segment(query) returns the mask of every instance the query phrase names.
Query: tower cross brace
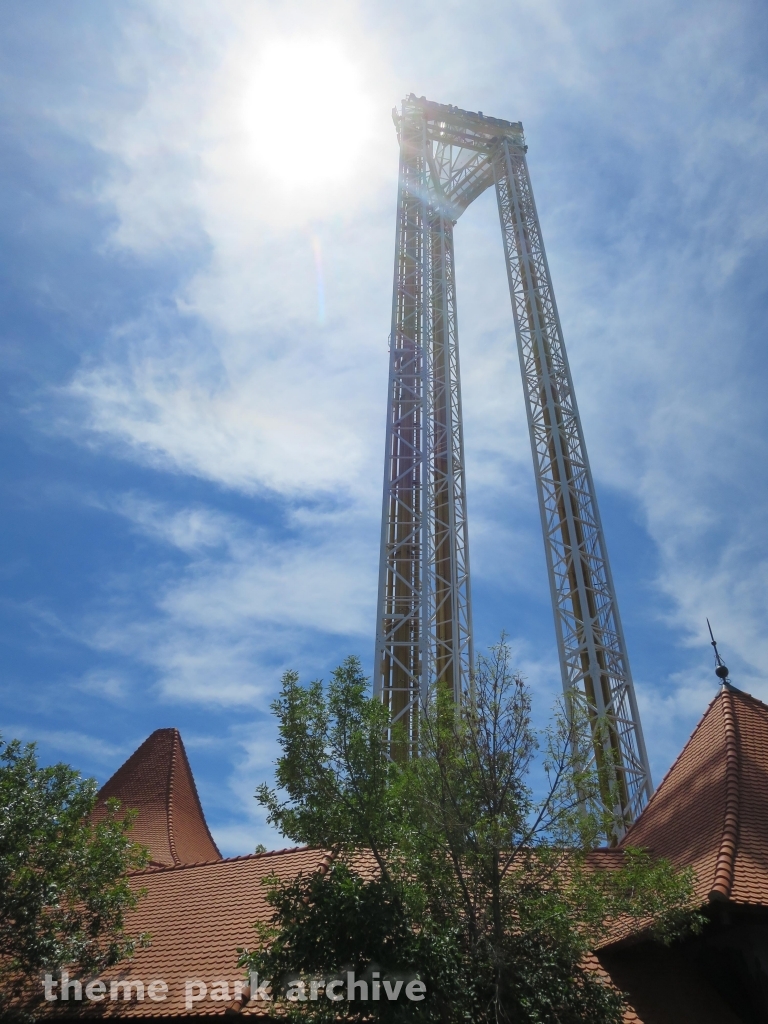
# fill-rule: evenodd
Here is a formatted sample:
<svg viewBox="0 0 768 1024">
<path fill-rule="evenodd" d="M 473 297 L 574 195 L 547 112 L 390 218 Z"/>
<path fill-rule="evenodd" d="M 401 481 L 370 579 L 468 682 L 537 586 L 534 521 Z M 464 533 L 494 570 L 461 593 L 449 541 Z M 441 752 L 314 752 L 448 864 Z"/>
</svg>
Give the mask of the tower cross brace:
<svg viewBox="0 0 768 1024">
<path fill-rule="evenodd" d="M 489 187 L 495 187 L 525 401 L 563 685 L 567 700 L 579 704 L 591 724 L 590 757 L 613 778 L 602 794 L 618 837 L 637 816 L 652 792 L 650 771 L 591 472 L 528 171 L 522 125 L 409 96 L 393 114 L 400 144 L 400 161 L 389 374 L 374 687 L 390 710 L 392 756 L 408 757 L 419 748 L 420 709 L 437 686 L 447 687 L 457 701 L 471 686 L 473 655 L 466 489 L 454 268 L 454 226 L 465 209 Z"/>
</svg>

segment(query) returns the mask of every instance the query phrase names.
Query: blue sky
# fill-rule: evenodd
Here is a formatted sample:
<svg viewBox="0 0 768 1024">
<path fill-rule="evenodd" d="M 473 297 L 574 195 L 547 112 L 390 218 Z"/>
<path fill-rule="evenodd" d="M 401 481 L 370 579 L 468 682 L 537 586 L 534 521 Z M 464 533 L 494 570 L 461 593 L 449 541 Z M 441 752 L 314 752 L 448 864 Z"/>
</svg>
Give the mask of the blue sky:
<svg viewBox="0 0 768 1024">
<path fill-rule="evenodd" d="M 2 552 L 0 730 L 37 742 L 45 761 L 65 759 L 103 782 L 157 726 L 180 727 L 215 838 L 229 855 L 274 842 L 251 795 L 269 774 L 277 745 L 269 708 L 286 666 L 318 677 L 351 652 L 372 658 L 397 165 L 391 110 L 407 92 L 524 123 L 534 185 L 613 565 L 655 780 L 659 781 L 716 690 L 704 617 L 710 616 L 736 684 L 768 700 L 766 318 L 768 310 L 768 17 L 763 3 L 677 2 L 386 0 L 269 3 L 247 0 L 48 1 L 45 5 L 6 0 L 0 45 L 2 294 Z M 455 229 L 476 633 L 481 648 L 506 628 L 543 717 L 559 689 L 559 672 L 494 196 L 486 193 Z"/>
</svg>

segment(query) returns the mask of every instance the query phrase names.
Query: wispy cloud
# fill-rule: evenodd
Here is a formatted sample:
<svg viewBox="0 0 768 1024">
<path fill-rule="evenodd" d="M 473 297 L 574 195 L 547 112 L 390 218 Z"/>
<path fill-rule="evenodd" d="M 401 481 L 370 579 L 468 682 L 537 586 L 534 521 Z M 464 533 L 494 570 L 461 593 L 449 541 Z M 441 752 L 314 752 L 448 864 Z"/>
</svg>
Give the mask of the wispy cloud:
<svg viewBox="0 0 768 1024">
<path fill-rule="evenodd" d="M 166 699 L 221 704 L 252 704 L 265 710 L 282 667 L 304 664 L 314 643 L 329 635 L 359 643 L 367 636 L 375 598 L 371 585 L 374 567 L 369 544 L 350 532 L 346 516 L 330 515 L 304 516 L 303 531 L 293 540 L 278 540 L 243 520 L 201 507 L 174 509 L 131 493 L 111 499 L 109 506 L 145 536 L 186 556 L 183 565 L 172 571 L 161 559 L 159 571 L 147 573 L 143 589 L 127 603 L 122 583 L 112 600 L 101 604 L 81 627 L 80 638 L 98 650 L 122 654 L 152 667 L 157 674 L 159 691 Z"/>
<path fill-rule="evenodd" d="M 111 762 L 118 756 L 126 752 L 125 748 L 105 741 L 96 735 L 70 730 L 56 730 L 32 728 L 22 723 L 3 723 L 0 727 L 0 733 L 6 741 L 15 738 L 28 742 L 33 742 L 42 744 L 59 755 L 80 759 L 86 750 L 89 760 L 102 764 Z"/>
<path fill-rule="evenodd" d="M 130 677 L 124 673 L 102 669 L 92 669 L 87 672 L 73 686 L 85 693 L 104 699 L 118 705 L 128 704 L 131 687 Z"/>
</svg>

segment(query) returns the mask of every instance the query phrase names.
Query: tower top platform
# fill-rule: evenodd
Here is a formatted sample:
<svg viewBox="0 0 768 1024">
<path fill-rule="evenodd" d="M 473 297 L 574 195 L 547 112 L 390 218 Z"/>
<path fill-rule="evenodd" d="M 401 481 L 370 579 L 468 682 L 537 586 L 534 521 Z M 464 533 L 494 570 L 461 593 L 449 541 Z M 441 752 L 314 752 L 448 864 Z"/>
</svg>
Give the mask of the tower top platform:
<svg viewBox="0 0 768 1024">
<path fill-rule="evenodd" d="M 428 135 L 435 141 L 467 148 L 486 150 L 503 136 L 518 145 L 525 145 L 522 124 L 488 116 L 481 111 L 467 111 L 450 104 L 442 104 L 411 94 L 403 100 L 401 112 L 393 108 L 393 117 L 399 136 L 402 119 L 415 116 L 426 119 Z"/>
</svg>

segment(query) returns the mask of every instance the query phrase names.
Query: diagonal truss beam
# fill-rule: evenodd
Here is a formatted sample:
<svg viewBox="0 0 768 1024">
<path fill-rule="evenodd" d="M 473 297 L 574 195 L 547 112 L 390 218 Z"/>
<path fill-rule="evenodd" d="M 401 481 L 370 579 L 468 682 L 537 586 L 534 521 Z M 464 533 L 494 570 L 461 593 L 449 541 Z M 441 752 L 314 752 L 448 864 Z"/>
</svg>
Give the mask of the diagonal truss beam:
<svg viewBox="0 0 768 1024">
<path fill-rule="evenodd" d="M 564 689 L 568 696 L 582 704 L 593 727 L 593 751 L 599 767 L 605 770 L 603 800 L 613 817 L 618 837 L 637 816 L 652 793 L 651 776 L 595 492 L 525 156 L 525 147 L 503 138 L 493 153 L 492 162 L 527 414 Z"/>
</svg>

